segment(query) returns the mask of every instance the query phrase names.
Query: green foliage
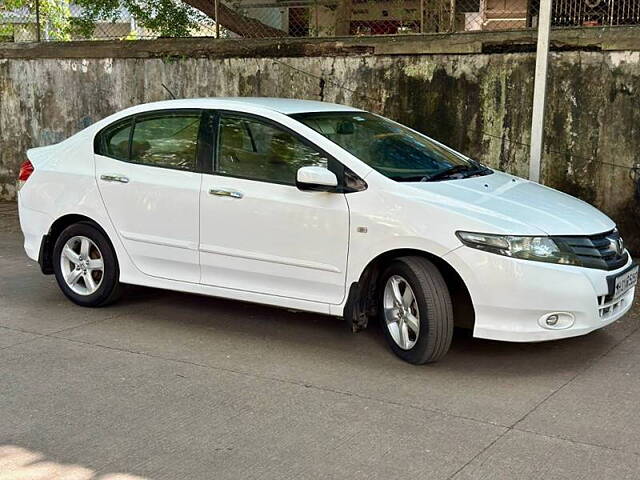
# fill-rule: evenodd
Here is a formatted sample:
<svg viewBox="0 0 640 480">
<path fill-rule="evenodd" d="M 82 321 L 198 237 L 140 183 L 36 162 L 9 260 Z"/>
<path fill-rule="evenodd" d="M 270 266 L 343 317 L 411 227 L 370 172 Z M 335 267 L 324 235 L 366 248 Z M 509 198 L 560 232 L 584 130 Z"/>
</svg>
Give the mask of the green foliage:
<svg viewBox="0 0 640 480">
<path fill-rule="evenodd" d="M 138 35 L 136 31 L 130 31 L 128 35 L 123 39 L 125 40 L 138 40 Z"/>
<path fill-rule="evenodd" d="M 40 0 L 40 24 L 43 37 L 52 40 L 69 40 L 74 36 L 92 38 L 97 23 L 123 22 L 123 14 L 127 11 L 132 15 L 138 25 L 154 36 L 180 37 L 189 36 L 197 29 L 213 23 L 212 19 L 189 5 L 187 1 L 171 0 Z M 35 0 L 0 0 L 0 36 L 12 36 L 17 28 L 29 28 L 35 32 Z M 20 11 L 25 9 L 28 18 L 22 20 L 23 26 L 19 27 L 12 23 L 10 19 L 3 20 L 3 13 Z M 131 40 L 139 37 L 134 31 L 124 37 Z M 70 9 L 70 3 L 80 8 Z"/>
<path fill-rule="evenodd" d="M 90 37 L 97 22 L 114 22 L 118 20 L 123 10 L 128 10 L 136 20 L 138 25 L 158 36 L 190 36 L 190 31 L 205 23 L 211 22 L 211 19 L 186 3 L 175 0 L 75 0 L 75 4 L 83 8 L 81 16 L 71 19 L 74 32 L 86 37 Z"/>
<path fill-rule="evenodd" d="M 48 39 L 55 40 L 66 40 L 70 39 L 70 20 L 71 14 L 68 0 L 40 0 L 40 25 L 41 31 Z M 0 35 L 8 35 L 13 36 L 17 28 L 29 29 L 35 32 L 36 16 L 35 0 L 3 0 L 0 4 Z M 12 23 L 12 18 L 6 16 L 7 12 L 20 11 L 23 9 L 27 12 L 27 18 L 22 19 L 22 27 L 17 26 L 18 24 Z M 31 29 L 28 25 L 32 25 Z"/>
<path fill-rule="evenodd" d="M 56 40 L 70 40 L 69 30 L 71 13 L 69 7 L 69 2 L 66 0 L 41 0 L 40 5 L 40 10 L 41 24 L 44 23 L 42 31 L 46 30 L 49 39 Z"/>
<path fill-rule="evenodd" d="M 16 10 L 23 7 L 27 7 L 35 4 L 35 1 L 23 0 L 4 0 L 0 5 L 0 15 L 5 11 L 9 11 Z"/>
</svg>

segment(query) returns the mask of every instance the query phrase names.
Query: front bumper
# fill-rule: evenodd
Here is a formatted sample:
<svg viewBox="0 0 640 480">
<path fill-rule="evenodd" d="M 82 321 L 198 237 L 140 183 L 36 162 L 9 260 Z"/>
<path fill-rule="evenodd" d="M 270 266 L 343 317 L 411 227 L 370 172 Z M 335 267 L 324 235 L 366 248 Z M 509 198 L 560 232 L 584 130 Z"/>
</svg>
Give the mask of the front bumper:
<svg viewBox="0 0 640 480">
<path fill-rule="evenodd" d="M 632 264 L 631 256 L 625 266 L 613 271 L 602 270 L 514 259 L 462 246 L 449 253 L 444 257 L 460 274 L 470 292 L 475 312 L 474 337 L 497 340 L 520 342 L 542 341 L 579 336 L 610 324 L 622 317 L 632 307 L 635 287 L 613 301 L 608 298 L 609 290 L 607 278 L 622 272 Z M 568 322 L 561 322 L 553 328 L 546 325 L 544 319 L 548 314 L 560 314 Z"/>
</svg>

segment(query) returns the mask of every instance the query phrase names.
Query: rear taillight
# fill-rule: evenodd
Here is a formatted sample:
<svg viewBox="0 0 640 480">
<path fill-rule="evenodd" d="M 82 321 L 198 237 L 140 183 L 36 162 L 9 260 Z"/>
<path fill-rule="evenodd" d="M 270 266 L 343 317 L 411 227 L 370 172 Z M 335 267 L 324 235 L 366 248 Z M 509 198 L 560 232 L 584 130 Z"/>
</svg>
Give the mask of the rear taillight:
<svg viewBox="0 0 640 480">
<path fill-rule="evenodd" d="M 27 160 L 21 165 L 18 177 L 18 189 L 20 189 L 29 178 L 34 171 L 34 167 L 32 163 L 28 160 Z"/>
</svg>

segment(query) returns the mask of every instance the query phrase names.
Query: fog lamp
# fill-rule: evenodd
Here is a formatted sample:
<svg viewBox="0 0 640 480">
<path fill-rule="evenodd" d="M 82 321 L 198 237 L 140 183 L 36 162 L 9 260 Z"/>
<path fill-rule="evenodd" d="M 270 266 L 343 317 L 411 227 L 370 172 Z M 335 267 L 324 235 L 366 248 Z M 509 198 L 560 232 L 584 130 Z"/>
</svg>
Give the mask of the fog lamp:
<svg viewBox="0 0 640 480">
<path fill-rule="evenodd" d="M 564 329 L 573 326 L 575 319 L 574 315 L 569 312 L 550 312 L 539 318 L 538 323 L 542 328 L 556 330 Z"/>
<path fill-rule="evenodd" d="M 558 320 L 558 315 L 554 314 L 550 315 L 546 318 L 546 324 L 549 326 L 554 326 L 557 324 Z"/>
</svg>

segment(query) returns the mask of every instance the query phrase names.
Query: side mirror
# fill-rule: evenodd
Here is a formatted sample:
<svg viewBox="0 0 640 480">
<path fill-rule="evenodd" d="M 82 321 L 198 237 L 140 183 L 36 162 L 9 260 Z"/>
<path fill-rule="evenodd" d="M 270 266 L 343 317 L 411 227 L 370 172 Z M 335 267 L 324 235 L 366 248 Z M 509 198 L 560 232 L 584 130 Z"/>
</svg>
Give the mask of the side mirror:
<svg viewBox="0 0 640 480">
<path fill-rule="evenodd" d="M 303 191 L 314 191 L 329 192 L 334 191 L 338 185 L 338 181 L 336 175 L 332 172 L 324 167 L 312 166 L 301 167 L 297 172 L 296 184 L 297 188 Z"/>
</svg>

